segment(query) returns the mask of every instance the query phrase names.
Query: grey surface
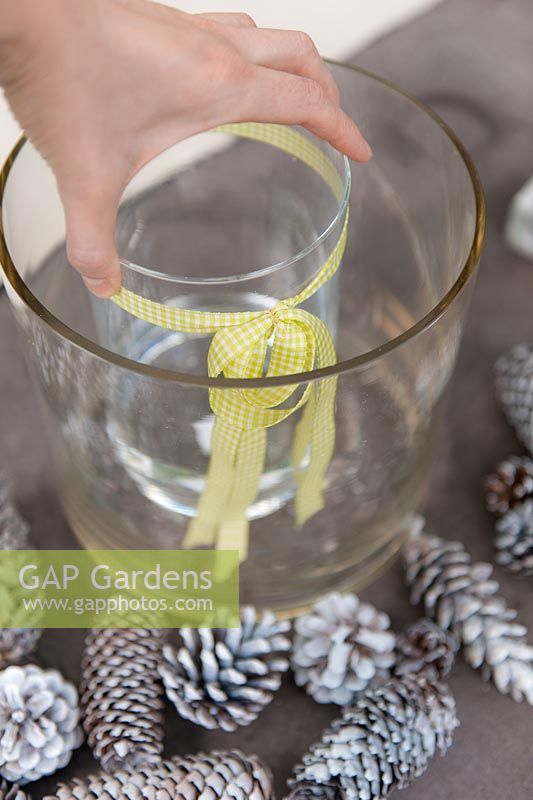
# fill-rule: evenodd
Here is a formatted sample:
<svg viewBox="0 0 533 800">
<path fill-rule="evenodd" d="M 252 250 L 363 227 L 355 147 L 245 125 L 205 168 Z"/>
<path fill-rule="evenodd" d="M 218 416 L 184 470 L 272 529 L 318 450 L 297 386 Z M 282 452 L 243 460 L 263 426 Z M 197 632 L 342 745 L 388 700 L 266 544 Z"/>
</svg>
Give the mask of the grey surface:
<svg viewBox="0 0 533 800">
<path fill-rule="evenodd" d="M 493 360 L 510 345 L 533 336 L 533 266 L 506 253 L 501 235 L 506 209 L 514 192 L 533 171 L 533 104 L 531 100 L 531 77 L 533 73 L 533 6 L 530 0 L 451 0 L 427 15 L 388 36 L 357 57 L 358 62 L 397 81 L 439 110 L 466 143 L 478 166 L 487 193 L 488 211 L 487 243 L 459 363 L 450 392 L 448 422 L 438 455 L 427 515 L 433 528 L 444 536 L 462 539 L 478 559 L 491 559 L 491 519 L 484 510 L 480 480 L 499 458 L 522 451 L 502 418 L 493 399 L 491 372 Z M 462 723 L 447 759 L 435 761 L 426 775 L 402 795 L 408 800 L 467 798 L 471 800 L 530 800 L 533 796 L 533 708 L 517 705 L 482 683 L 479 677 L 459 662 L 451 681 Z M 0 463 L 8 467 L 17 482 L 17 498 L 43 547 L 74 546 L 54 494 L 39 411 L 18 346 L 5 295 L 0 298 L 0 366 L 1 370 Z M 207 733 L 168 714 L 166 742 L 169 753 L 182 753 L 215 747 L 239 747 L 262 756 L 276 772 L 279 795 L 292 765 L 337 712 L 334 708 L 317 706 L 288 680 L 275 701 L 251 727 L 233 735 Z M 81 632 L 49 632 L 43 637 L 39 658 L 44 665 L 58 667 L 76 681 L 82 640 Z M 408 604 L 398 566 L 365 592 L 365 597 L 388 611 L 397 627 L 417 616 Z M 498 569 L 504 595 L 519 609 L 521 619 L 533 629 L 531 582 L 510 578 Z M 87 750 L 81 750 L 60 778 L 86 774 L 94 765 Z M 57 777 L 32 787 L 34 798 L 54 787 Z"/>
</svg>

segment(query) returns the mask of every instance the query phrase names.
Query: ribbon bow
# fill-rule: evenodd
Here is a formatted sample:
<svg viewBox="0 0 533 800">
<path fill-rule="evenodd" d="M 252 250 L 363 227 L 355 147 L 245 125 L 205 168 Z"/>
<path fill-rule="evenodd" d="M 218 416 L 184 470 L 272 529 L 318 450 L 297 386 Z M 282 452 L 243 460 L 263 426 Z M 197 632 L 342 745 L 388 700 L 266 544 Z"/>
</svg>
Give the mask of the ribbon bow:
<svg viewBox="0 0 533 800">
<path fill-rule="evenodd" d="M 323 506 L 322 483 L 333 452 L 335 436 L 334 414 L 336 378 L 329 378 L 317 385 L 309 382 L 302 391 L 299 384 L 266 389 L 210 390 L 210 404 L 216 416 L 207 486 L 199 504 L 196 518 L 192 521 L 185 542 L 190 547 L 216 543 L 220 549 L 239 549 L 242 558 L 246 558 L 248 537 L 247 507 L 254 501 L 264 466 L 267 440 L 266 429 L 283 421 L 304 405 L 305 410 L 296 430 L 293 445 L 293 460 L 297 483 L 296 506 L 297 525 L 301 525 Z M 213 338 L 208 355 L 209 374 L 214 377 L 245 378 L 269 377 L 312 370 L 316 366 L 329 366 L 335 362 L 335 346 L 327 328 L 316 316 L 281 302 L 271 310 L 241 324 L 219 330 Z M 303 461 L 309 453 L 309 466 L 304 470 Z M 286 406 L 290 398 L 299 394 L 292 405 Z M 264 367 L 269 354 L 268 371 Z"/>
<path fill-rule="evenodd" d="M 221 549 L 238 549 L 242 560 L 247 556 L 249 524 L 245 513 L 256 497 L 265 461 L 268 428 L 281 422 L 303 407 L 303 413 L 296 427 L 293 443 L 293 462 L 296 479 L 296 519 L 299 526 L 323 507 L 323 480 L 334 449 L 336 381 L 334 377 L 303 385 L 296 383 L 281 387 L 250 389 L 209 389 L 210 404 L 215 416 L 206 486 L 198 504 L 196 517 L 191 521 L 184 543 L 187 548 L 214 544 Z M 205 312 L 172 307 L 149 300 L 123 288 L 111 298 L 115 304 L 146 322 L 180 332 L 213 334 L 208 355 L 208 374 L 213 377 L 248 379 L 298 374 L 334 364 L 336 357 L 334 342 L 326 326 L 318 317 L 298 307 L 318 291 L 337 272 L 346 246 L 348 219 L 347 213 L 340 237 L 327 261 L 300 294 L 278 303 L 270 310 L 259 312 Z M 297 131 L 281 126 L 241 124 L 223 127 L 232 132 L 269 142 L 295 155 L 315 169 L 338 195 L 340 178 L 333 164 L 317 146 Z"/>
</svg>

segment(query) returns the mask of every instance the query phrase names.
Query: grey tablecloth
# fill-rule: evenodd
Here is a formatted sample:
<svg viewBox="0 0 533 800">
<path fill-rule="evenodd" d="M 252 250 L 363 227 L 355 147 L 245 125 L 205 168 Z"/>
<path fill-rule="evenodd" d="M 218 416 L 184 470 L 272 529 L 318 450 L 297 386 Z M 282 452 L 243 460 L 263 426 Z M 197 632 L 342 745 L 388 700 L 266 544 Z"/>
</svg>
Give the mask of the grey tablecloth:
<svg viewBox="0 0 533 800">
<path fill-rule="evenodd" d="M 533 106 L 531 88 L 533 69 L 533 6 L 530 0 L 449 0 L 441 6 L 376 43 L 354 60 L 403 84 L 442 113 L 466 143 L 479 168 L 489 201 L 487 242 L 471 314 L 449 400 L 448 422 L 438 456 L 427 514 L 433 528 L 444 536 L 462 539 L 478 559 L 491 559 L 491 521 L 484 510 L 480 480 L 499 458 L 521 451 L 498 411 L 493 396 L 491 369 L 495 358 L 511 344 L 533 336 L 533 266 L 506 253 L 500 232 L 511 195 L 533 171 Z M 447 759 L 435 761 L 426 775 L 404 794 L 409 800 L 462 798 L 490 800 L 530 800 L 533 796 L 533 709 L 503 698 L 460 662 L 451 681 L 462 723 Z M 37 405 L 19 349 L 5 294 L 0 299 L 0 463 L 7 466 L 16 480 L 17 498 L 39 541 L 45 546 L 75 546 L 62 516 L 50 480 L 47 451 Z M 292 766 L 337 712 L 334 708 L 317 706 L 287 679 L 284 688 L 253 726 L 233 735 L 207 733 L 168 714 L 166 745 L 169 753 L 182 753 L 215 747 L 239 747 L 262 756 L 275 771 L 279 794 Z M 48 632 L 43 638 L 38 658 L 45 665 L 58 667 L 74 680 L 78 679 L 82 632 Z M 417 616 L 408 604 L 399 566 L 395 568 L 365 592 L 365 596 L 390 613 L 396 627 Z M 512 579 L 497 569 L 506 598 L 520 610 L 521 619 L 533 629 L 531 582 Z M 81 776 L 96 767 L 87 749 L 80 751 L 60 777 Z M 38 797 L 55 785 L 56 778 L 34 785 L 33 796 Z M 347 24 L 357 25 L 356 6 Z"/>
</svg>

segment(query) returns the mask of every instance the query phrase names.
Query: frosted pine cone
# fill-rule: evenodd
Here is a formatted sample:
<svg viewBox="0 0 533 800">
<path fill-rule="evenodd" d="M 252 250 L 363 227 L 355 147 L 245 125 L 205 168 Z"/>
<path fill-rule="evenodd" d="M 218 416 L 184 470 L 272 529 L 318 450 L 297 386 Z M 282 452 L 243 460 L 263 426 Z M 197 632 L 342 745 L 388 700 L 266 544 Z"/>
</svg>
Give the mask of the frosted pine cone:
<svg viewBox="0 0 533 800">
<path fill-rule="evenodd" d="M 21 516 L 13 503 L 11 487 L 10 483 L 4 473 L 0 471 L 0 549 L 7 550 L 23 549 L 28 547 L 29 526 Z"/>
<path fill-rule="evenodd" d="M 28 536 L 29 532 L 29 527 L 20 515 L 14 506 L 8 507 L 0 508 L 0 549 L 5 550 L 14 550 L 27 548 L 29 544 Z"/>
<path fill-rule="evenodd" d="M 411 587 L 411 603 L 416 604 L 422 602 L 427 616 L 432 618 L 442 628 L 454 634 L 461 646 L 466 660 L 473 667 L 481 670 L 484 677 L 492 680 L 501 693 L 510 694 L 515 701 L 525 700 L 533 705 L 533 647 L 527 643 L 527 629 L 515 621 L 518 612 L 508 607 L 502 597 L 498 595 L 499 585 L 492 577 L 492 566 L 485 563 L 474 563 L 462 544 L 426 534 L 420 528 L 404 548 L 407 584 Z"/>
<path fill-rule="evenodd" d="M 258 616 L 253 608 L 246 607 L 241 610 L 241 627 L 226 629 L 180 629 L 181 646 L 177 649 L 169 644 L 163 648 L 164 661 L 159 669 L 167 694 L 181 716 L 206 728 L 233 731 L 254 721 L 263 707 L 270 703 L 281 684 L 281 676 L 288 668 L 288 660 L 283 654 L 290 649 L 290 642 L 286 634 L 291 629 L 288 621 L 277 621 L 270 611 Z"/>
<path fill-rule="evenodd" d="M 30 800 L 29 795 L 22 791 L 18 785 L 16 784 L 10 786 L 4 781 L 0 781 L 0 800 Z"/>
<path fill-rule="evenodd" d="M 163 637 L 162 631 L 147 629 L 93 629 L 87 637 L 82 665 L 81 703 L 84 717 L 83 724 L 96 758 L 105 770 L 131 769 L 158 764 L 163 748 L 163 689 L 158 675 Z"/>
<path fill-rule="evenodd" d="M 406 676 L 400 679 L 396 678 L 380 688 L 367 690 L 354 706 L 346 708 L 342 716 L 323 734 L 321 742 L 311 747 L 289 782 L 288 800 L 382 800 L 395 788 L 404 788 L 425 771 L 432 757 L 439 751 L 444 754 L 451 744 L 453 733 L 458 724 L 454 700 L 448 689 L 441 684 L 429 682 L 421 677 Z"/>
<path fill-rule="evenodd" d="M 19 664 L 29 659 L 35 650 L 38 643 L 41 637 L 42 631 L 38 629 L 0 629 L 0 671 L 11 665 Z"/>
<path fill-rule="evenodd" d="M 398 677 L 406 675 L 419 675 L 432 682 L 441 680 L 449 674 L 453 666 L 458 643 L 454 637 L 429 620 L 422 618 L 408 627 L 397 639 L 397 658 L 393 673 Z"/>
<path fill-rule="evenodd" d="M 317 702 L 344 705 L 351 703 L 357 695 L 370 685 L 387 680 L 395 660 L 394 650 L 396 637 L 390 629 L 390 619 L 385 613 L 377 611 L 373 606 L 363 603 L 353 594 L 342 595 L 333 593 L 316 604 L 309 613 L 302 616 L 295 622 L 295 634 L 291 662 L 297 685 L 305 686 L 306 690 Z"/>
<path fill-rule="evenodd" d="M 12 550 L 29 548 L 29 526 L 21 516 L 13 503 L 10 483 L 4 473 L 0 472 L 0 550 Z M 42 631 L 37 629 L 19 629 L 15 628 L 5 629 L 0 628 L 0 669 L 25 661 L 32 655 L 40 639 Z M 3 590 L 9 592 L 10 588 L 3 580 Z"/>
<path fill-rule="evenodd" d="M 79 724 L 78 696 L 74 687 L 63 679 L 59 672 L 52 670 L 44 670 L 32 665 L 22 667 L 10 667 L 0 673 L 0 776 L 9 781 L 24 784 L 50 774 L 63 767 L 70 761 L 73 749 L 79 747 L 83 738 Z"/>
<path fill-rule="evenodd" d="M 505 514 L 508 510 L 517 508 L 533 498 L 533 460 L 526 457 L 513 457 L 499 463 L 494 474 L 487 477 L 485 481 L 486 501 L 488 510 L 499 515 Z"/>
<path fill-rule="evenodd" d="M 496 386 L 500 403 L 509 422 L 515 430 L 518 437 L 531 453 L 533 453 L 533 343 L 524 343 L 514 347 L 497 361 L 495 366 Z"/>
<path fill-rule="evenodd" d="M 121 771 L 111 775 L 102 774 L 60 785 L 55 794 L 44 799 L 48 800 L 93 800 L 100 797 L 109 800 L 123 800 L 127 798 L 156 798 L 162 800 L 219 800 L 269 800 L 273 797 L 272 776 L 270 770 L 262 764 L 256 756 L 246 756 L 238 751 L 216 752 L 186 757 L 175 757 L 168 761 L 163 761 L 154 769 L 142 768 L 135 773 Z"/>
<path fill-rule="evenodd" d="M 521 507 L 509 511 L 497 521 L 495 528 L 496 534 L 494 542 L 496 550 L 496 562 L 512 572 L 525 576 L 533 576 L 533 503 L 529 501 Z"/>
</svg>

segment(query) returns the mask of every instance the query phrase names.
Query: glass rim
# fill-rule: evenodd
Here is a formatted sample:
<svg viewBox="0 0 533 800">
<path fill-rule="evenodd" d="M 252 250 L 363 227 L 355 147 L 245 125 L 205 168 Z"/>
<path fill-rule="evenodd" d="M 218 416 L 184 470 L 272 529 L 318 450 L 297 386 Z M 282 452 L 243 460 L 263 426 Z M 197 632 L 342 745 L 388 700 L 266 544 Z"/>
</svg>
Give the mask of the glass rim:
<svg viewBox="0 0 533 800">
<path fill-rule="evenodd" d="M 461 293 L 475 272 L 480 258 L 485 233 L 485 199 L 479 175 L 467 150 L 457 135 L 439 115 L 424 103 L 392 82 L 356 65 L 329 60 L 330 64 L 352 70 L 386 87 L 399 94 L 432 119 L 442 130 L 455 147 L 462 159 L 472 183 L 475 203 L 475 228 L 470 250 L 457 278 L 438 303 L 413 325 L 394 338 L 366 352 L 326 367 L 305 372 L 282 376 L 247 379 L 201 376 L 164 369 L 141 363 L 120 355 L 97 344 L 66 325 L 48 310 L 29 289 L 16 268 L 7 246 L 3 222 L 4 194 L 10 172 L 16 159 L 27 140 L 23 135 L 12 150 L 0 171 L 0 262 L 10 286 L 21 301 L 52 330 L 75 346 L 110 364 L 148 377 L 198 388 L 237 389 L 267 388 L 307 383 L 330 377 L 335 377 L 365 367 L 390 353 L 428 329 L 443 315 Z"/>
<path fill-rule="evenodd" d="M 178 275 L 172 275 L 120 258 L 120 264 L 127 269 L 150 278 L 162 280 L 170 284 L 205 285 L 215 286 L 260 279 L 290 266 L 307 257 L 322 245 L 343 220 L 349 203 L 352 182 L 349 158 L 343 155 L 342 159 L 343 175 L 343 192 L 334 215 L 320 234 L 311 242 L 296 253 L 273 264 L 257 268 L 245 273 L 234 275 L 226 275 L 219 277 L 190 277 Z M 331 150 L 339 154 L 334 148 L 328 145 Z M 339 178 L 341 174 L 339 169 Z"/>
</svg>

